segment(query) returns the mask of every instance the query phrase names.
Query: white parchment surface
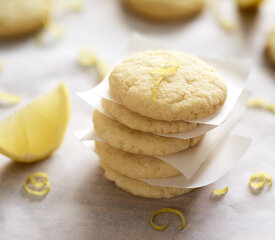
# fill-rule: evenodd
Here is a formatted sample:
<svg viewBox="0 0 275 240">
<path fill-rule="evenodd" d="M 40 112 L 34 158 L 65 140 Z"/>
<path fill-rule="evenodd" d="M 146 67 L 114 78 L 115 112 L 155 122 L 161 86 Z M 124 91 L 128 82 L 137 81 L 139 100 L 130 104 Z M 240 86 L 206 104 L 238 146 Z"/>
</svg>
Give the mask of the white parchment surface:
<svg viewBox="0 0 275 240">
<path fill-rule="evenodd" d="M 190 21 L 164 24 L 151 22 L 137 17 L 121 5 L 120 1 L 108 0 L 84 0 L 85 6 L 83 13 L 71 15 L 57 23 L 65 27 L 66 35 L 55 44 L 38 48 L 33 37 L 0 43 L 0 59 L 5 61 L 6 65 L 0 74 L 0 89 L 24 96 L 22 104 L 38 95 L 57 86 L 62 78 L 71 92 L 72 115 L 68 131 L 62 145 L 52 157 L 44 161 L 32 164 L 18 164 L 0 155 L 0 239 L 19 240 L 26 239 L 30 240 L 59 239 L 73 240 L 78 239 L 94 239 L 98 240 L 117 239 L 199 240 L 204 239 L 214 240 L 259 239 L 273 240 L 275 235 L 274 223 L 275 209 L 275 187 L 265 187 L 257 194 L 252 193 L 248 186 L 249 177 L 255 172 L 266 171 L 275 177 L 275 166 L 274 162 L 275 150 L 275 117 L 272 113 L 258 109 L 247 109 L 232 133 L 233 139 L 235 135 L 252 137 L 253 141 L 247 151 L 231 170 L 221 178 L 208 186 L 200 188 L 182 196 L 171 199 L 148 199 L 136 197 L 121 190 L 105 179 L 104 173 L 99 167 L 97 155 L 89 148 L 80 143 L 73 134 L 76 130 L 92 126 L 92 107 L 77 97 L 74 92 L 82 92 L 95 86 L 99 82 L 95 68 L 80 68 L 76 63 L 76 56 L 80 48 L 87 45 L 112 64 L 120 57 L 133 31 L 139 32 L 169 48 L 191 53 L 200 56 L 209 56 L 227 58 L 253 58 L 253 72 L 246 85 L 253 93 L 253 97 L 261 97 L 275 102 L 275 71 L 266 61 L 263 52 L 267 34 L 275 21 L 275 0 L 265 0 L 257 14 L 248 16 L 237 11 L 238 17 L 238 27 L 235 33 L 227 33 L 218 26 L 208 8 Z M 28 175 L 37 171 L 44 171 L 48 174 L 52 187 L 48 195 L 43 200 L 36 200 L 23 193 L 23 184 Z M 169 225 L 165 231 L 157 231 L 150 226 L 150 217 L 157 210 L 166 207 L 176 208 L 182 212 L 186 221 L 185 230 L 179 231 L 179 217 L 172 215 L 159 215 L 154 222 L 161 225 L 168 221 Z M 222 198 L 214 199 L 210 197 L 213 188 L 219 189 L 229 186 L 229 192 Z M 0 107 L 0 119 L 19 107 Z"/>
</svg>

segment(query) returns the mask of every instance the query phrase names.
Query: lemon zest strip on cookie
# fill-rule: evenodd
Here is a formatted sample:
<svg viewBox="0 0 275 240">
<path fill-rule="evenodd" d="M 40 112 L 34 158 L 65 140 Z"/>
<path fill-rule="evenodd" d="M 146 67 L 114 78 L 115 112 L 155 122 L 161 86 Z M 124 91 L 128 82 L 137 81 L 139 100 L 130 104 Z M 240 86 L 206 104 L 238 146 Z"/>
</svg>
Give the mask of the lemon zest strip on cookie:
<svg viewBox="0 0 275 240">
<path fill-rule="evenodd" d="M 179 215 L 182 220 L 182 225 L 177 229 L 181 230 L 184 229 L 185 225 L 186 225 L 184 216 L 183 215 L 179 210 L 170 208 L 162 208 L 164 209 L 160 209 L 155 212 L 151 217 L 150 222 L 153 228 L 155 228 L 157 230 L 163 230 L 168 226 L 168 222 L 167 222 L 162 226 L 155 225 L 153 222 L 153 220 L 155 217 L 157 215 L 161 213 L 173 213 Z"/>
<path fill-rule="evenodd" d="M 265 109 L 275 113 L 275 103 L 267 101 L 261 98 L 251 98 L 247 101 L 246 105 L 249 107 L 256 107 Z"/>
<path fill-rule="evenodd" d="M 77 61 L 80 65 L 85 67 L 96 66 L 99 76 L 100 80 L 103 80 L 110 70 L 110 67 L 108 63 L 100 58 L 97 54 L 94 53 L 91 49 L 87 48 L 82 48 L 78 53 L 77 57 Z"/>
<path fill-rule="evenodd" d="M 37 172 L 30 174 L 27 178 L 24 183 L 24 189 L 30 194 L 37 196 L 45 196 L 49 191 L 51 187 L 51 183 L 49 181 L 48 175 L 44 172 Z M 41 188 L 37 190 L 30 189 L 28 185 L 29 181 L 35 188 Z M 36 178 L 41 178 L 44 180 L 40 181 L 37 181 Z M 46 188 L 43 187 L 47 186 L 46 187 Z"/>
<path fill-rule="evenodd" d="M 22 99 L 22 97 L 18 95 L 2 91 L 0 91 L 0 106 L 1 104 L 1 103 L 14 105 L 20 103 Z"/>
<path fill-rule="evenodd" d="M 152 74 L 161 74 L 161 77 L 157 80 L 155 82 L 152 91 L 152 99 L 155 103 L 156 101 L 156 92 L 158 87 L 161 82 L 167 75 L 171 74 L 176 73 L 179 67 L 179 63 L 176 61 L 167 61 L 164 67 L 165 68 L 158 69 L 154 69 L 152 72 Z M 176 65 L 173 67 L 168 67 L 169 63 L 170 64 Z"/>
<path fill-rule="evenodd" d="M 215 196 L 219 196 L 223 195 L 227 193 L 229 188 L 227 185 L 225 188 L 218 190 L 213 189 L 212 192 Z"/>
<path fill-rule="evenodd" d="M 263 187 L 267 181 L 268 186 L 270 187 L 272 184 L 272 176 L 269 174 L 265 172 L 260 172 L 252 174 L 249 180 L 249 184 L 253 189 L 257 190 Z"/>
</svg>

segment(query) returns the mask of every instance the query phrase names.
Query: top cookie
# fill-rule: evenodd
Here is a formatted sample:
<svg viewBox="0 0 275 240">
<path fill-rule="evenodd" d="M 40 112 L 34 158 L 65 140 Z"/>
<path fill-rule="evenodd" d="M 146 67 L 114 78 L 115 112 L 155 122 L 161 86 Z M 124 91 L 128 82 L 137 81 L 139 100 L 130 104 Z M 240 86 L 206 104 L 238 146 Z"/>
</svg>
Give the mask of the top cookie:
<svg viewBox="0 0 275 240">
<path fill-rule="evenodd" d="M 174 20 L 189 17 L 200 12 L 203 8 L 205 4 L 205 0 L 124 0 L 124 3 L 137 13 L 145 17 L 155 20 L 167 21 L 168 20 Z"/>
<path fill-rule="evenodd" d="M 42 27 L 45 21 L 48 17 L 50 13 L 51 9 L 51 5 L 50 0 L 0 0 L 0 37 L 11 37 L 29 33 L 36 30 L 41 27 Z"/>
<path fill-rule="evenodd" d="M 111 92 L 114 98 L 129 109 L 142 115 L 159 120 L 164 120 L 169 121 L 180 120 L 187 121 L 207 117 L 214 113 L 224 104 L 227 94 L 226 84 L 222 81 L 214 69 L 198 58 L 188 54 L 162 50 L 156 50 L 154 51 L 148 51 L 137 53 L 124 60 L 120 63 L 116 65 L 109 78 L 109 83 Z M 152 100 L 155 83 L 163 77 L 155 92 L 156 101 Z M 173 69 L 169 74 L 161 74 L 162 69 L 169 71 L 169 69 Z"/>
</svg>

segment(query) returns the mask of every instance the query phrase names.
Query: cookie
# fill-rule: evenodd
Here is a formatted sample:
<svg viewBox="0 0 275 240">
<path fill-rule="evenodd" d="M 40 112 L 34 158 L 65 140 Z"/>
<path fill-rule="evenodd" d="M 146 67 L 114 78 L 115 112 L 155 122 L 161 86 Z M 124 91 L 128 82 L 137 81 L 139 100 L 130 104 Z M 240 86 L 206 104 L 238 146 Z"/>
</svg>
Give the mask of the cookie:
<svg viewBox="0 0 275 240">
<path fill-rule="evenodd" d="M 227 94 L 227 88 L 225 83 L 220 78 L 214 69 L 198 58 L 187 54 L 163 50 L 156 50 L 137 53 L 129 57 L 116 65 L 109 78 L 110 91 L 113 97 L 119 102 L 130 110 L 147 117 L 159 120 L 172 121 L 178 120 L 185 121 L 207 117 L 219 110 L 226 100 Z M 157 73 L 165 70 L 171 72 L 168 74 Z M 155 89 L 157 81 L 163 78 Z M 154 88 L 156 98 L 154 101 Z"/>
<path fill-rule="evenodd" d="M 185 133 L 194 129 L 198 125 L 195 123 L 191 123 L 183 121 L 166 121 L 158 120 L 146 117 L 132 111 L 121 105 L 103 98 L 102 104 L 104 111 L 116 120 L 130 128 L 144 132 L 159 134 Z"/>
<path fill-rule="evenodd" d="M 101 167 L 105 170 L 105 177 L 110 181 L 114 182 L 117 186 L 125 191 L 130 193 L 136 196 L 151 198 L 172 198 L 189 192 L 193 190 L 193 189 L 170 187 L 153 186 L 146 183 L 142 181 L 132 178 L 130 178 L 119 173 L 111 168 L 106 166 L 105 162 L 101 159 L 100 158 L 100 163 Z"/>
<path fill-rule="evenodd" d="M 106 166 L 111 168 L 121 174 L 128 177 L 133 178 L 148 178 L 152 179 L 157 178 L 164 178 L 173 177 L 181 174 L 182 173 L 169 164 L 159 159 L 154 157 L 134 154 L 128 153 L 115 148 L 106 143 L 102 142 L 96 142 L 96 146 L 97 152 L 100 157 L 100 159 L 104 160 Z"/>
<path fill-rule="evenodd" d="M 275 67 L 275 28 L 274 28 L 269 35 L 267 41 L 266 45 L 267 55 L 268 56 L 270 60 L 274 65 Z"/>
<path fill-rule="evenodd" d="M 259 6 L 263 3 L 263 0 L 236 0 L 236 2 L 238 6 L 241 10 L 257 10 Z"/>
<path fill-rule="evenodd" d="M 93 117 L 94 128 L 97 134 L 105 141 L 114 147 L 130 153 L 153 156 L 154 155 L 167 155 L 181 151 L 186 149 L 194 145 L 202 139 L 202 136 L 190 139 L 183 140 L 183 139 L 163 137 L 149 133 L 146 133 L 131 129 L 115 120 L 111 119 L 99 112 L 100 111 L 95 110 Z"/>
<path fill-rule="evenodd" d="M 49 16 L 51 11 L 51 5 L 50 0 L 0 0 L 0 38 L 3 38 L 17 36 L 27 34 L 37 30 L 42 27 L 46 20 Z"/>
<path fill-rule="evenodd" d="M 197 14 L 203 10 L 205 4 L 205 0 L 124 0 L 124 4 L 138 14 L 145 17 L 153 20 L 164 21 L 175 20 L 190 17 Z"/>
</svg>

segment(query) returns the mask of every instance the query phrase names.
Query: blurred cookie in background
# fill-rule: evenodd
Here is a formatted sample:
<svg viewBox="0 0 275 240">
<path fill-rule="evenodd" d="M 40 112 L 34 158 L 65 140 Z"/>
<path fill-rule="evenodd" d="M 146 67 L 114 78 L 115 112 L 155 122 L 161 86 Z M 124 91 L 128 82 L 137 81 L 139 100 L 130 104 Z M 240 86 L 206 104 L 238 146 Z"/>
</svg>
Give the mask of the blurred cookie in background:
<svg viewBox="0 0 275 240">
<path fill-rule="evenodd" d="M 273 28 L 273 29 L 268 36 L 267 42 L 266 45 L 266 52 L 268 57 L 274 66 L 275 66 L 275 28 Z"/>
<path fill-rule="evenodd" d="M 0 38 L 4 38 L 15 37 L 28 34 L 34 32 L 42 27 L 49 17 L 51 12 L 51 4 L 50 0 L 0 0 Z"/>
<path fill-rule="evenodd" d="M 236 0 L 236 2 L 240 10 L 246 10 L 244 11 L 249 10 L 250 12 L 250 10 L 254 11 L 258 9 L 258 8 L 264 0 Z"/>
<path fill-rule="evenodd" d="M 123 0 L 124 4 L 138 14 L 144 17 L 152 20 L 161 21 L 169 21 L 182 19 L 193 16 L 197 14 L 202 11 L 205 5 L 205 0 Z"/>
</svg>

